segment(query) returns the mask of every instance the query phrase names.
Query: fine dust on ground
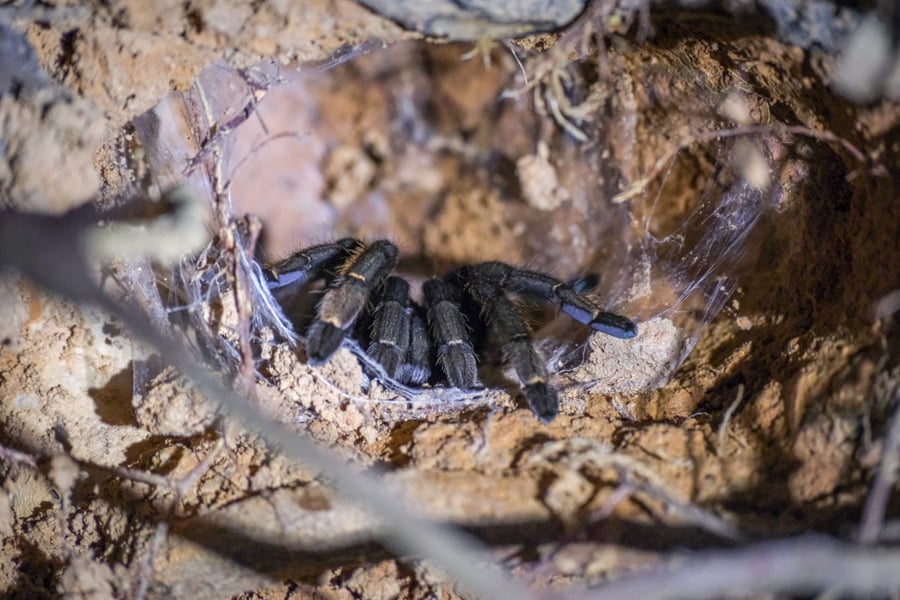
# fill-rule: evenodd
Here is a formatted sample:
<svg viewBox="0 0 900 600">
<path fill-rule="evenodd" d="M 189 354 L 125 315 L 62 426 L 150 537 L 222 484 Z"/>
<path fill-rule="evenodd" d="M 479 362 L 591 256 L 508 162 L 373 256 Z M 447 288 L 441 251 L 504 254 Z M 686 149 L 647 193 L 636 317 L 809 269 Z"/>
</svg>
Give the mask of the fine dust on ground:
<svg viewBox="0 0 900 600">
<path fill-rule="evenodd" d="M 428 516 L 462 526 L 494 549 L 498 560 L 530 585 L 562 589 L 597 583 L 644 566 L 666 562 L 683 549 L 728 543 L 740 532 L 766 537 L 813 530 L 841 534 L 858 524 L 900 374 L 890 353 L 897 333 L 872 325 L 872 306 L 898 287 L 897 114 L 884 103 L 855 108 L 826 88 L 832 56 L 780 41 L 759 24 L 694 14 L 688 23 L 654 11 L 653 35 L 644 42 L 624 31 L 568 69 L 579 48 L 551 35 L 512 46 L 461 45 L 418 42 L 376 51 L 307 79 L 270 89 L 232 148 L 234 211 L 260 215 L 270 257 L 334 235 L 392 238 L 402 249 L 401 272 L 413 282 L 473 260 L 501 259 L 569 278 L 593 271 L 602 275 L 597 300 L 637 317 L 642 335 L 629 341 L 593 336 L 534 307 L 541 349 L 555 367 L 562 412 L 550 425 L 536 421 L 500 365 L 484 365 L 494 376 L 489 393 L 445 404 L 425 391 L 404 400 L 368 372 L 346 346 L 321 368 L 308 367 L 303 353 L 260 329 L 256 378 L 242 388 L 260 410 L 330 446 L 353 464 L 383 468 L 383 479 Z M 226 418 L 172 371 L 161 367 L 115 320 L 8 278 L 2 285 L 13 294 L 0 355 L 2 457 L 0 589 L 15 597 L 285 598 L 463 598 L 429 562 L 398 562 L 370 541 L 373 522 L 364 505 L 335 495 L 325 475 L 290 461 Z M 118 13 L 70 13 L 27 27 L 43 68 L 74 91 L 73 110 L 105 114 L 108 138 L 94 157 L 93 119 L 68 147 L 52 134 L 43 143 L 68 156 L 65 169 L 90 155 L 104 175 L 106 201 L 154 177 L 135 166 L 142 151 L 122 123 L 190 83 L 201 68 L 224 59 L 239 67 L 266 56 L 286 61 L 322 58 L 346 42 L 400 37 L 397 28 L 350 3 L 262 4 L 187 3 L 186 13 L 159 14 L 127 1 Z M 655 264 L 632 260 L 642 240 L 667 237 L 707 190 L 724 189 L 727 141 L 708 132 L 733 127 L 720 108 L 740 91 L 752 125 L 783 123 L 831 132 L 868 152 L 861 163 L 845 145 L 774 127 L 757 139 L 771 168 L 770 206 L 728 274 L 739 287 L 712 322 L 706 324 L 707 303 L 677 303 L 681 281 L 656 286 Z M 224 270 L 222 295 L 196 312 L 214 317 L 224 339 L 240 342 L 233 281 Z M 48 180 L 53 193 L 92 194 L 92 171 Z M 173 292 L 175 278 L 157 273 L 173 318 L 198 306 Z M 109 289 L 150 275 L 115 265 L 99 272 Z M 21 126 L 22 140 L 50 129 L 51 110 Z M 25 171 L 15 198 L 26 203 L 34 171 Z M 66 198 L 34 210 L 62 211 L 74 201 Z M 0 111 L 32 111 L 27 96 Z M 525 88 L 511 51 L 518 53 L 530 78 Z M 496 100 L 508 88 L 516 95 L 503 104 Z"/>
</svg>

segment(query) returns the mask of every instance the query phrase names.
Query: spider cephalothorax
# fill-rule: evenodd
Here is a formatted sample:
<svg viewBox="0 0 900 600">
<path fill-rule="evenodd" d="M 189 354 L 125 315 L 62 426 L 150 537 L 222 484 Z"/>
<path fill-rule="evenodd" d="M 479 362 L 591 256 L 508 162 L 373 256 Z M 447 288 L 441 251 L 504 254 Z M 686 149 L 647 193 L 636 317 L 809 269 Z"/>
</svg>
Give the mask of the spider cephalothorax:
<svg viewBox="0 0 900 600">
<path fill-rule="evenodd" d="M 532 344 L 531 331 L 509 295 L 528 297 L 554 304 L 573 319 L 603 333 L 624 339 L 636 336 L 637 326 L 625 317 L 604 311 L 580 293 L 596 284 L 596 278 L 589 276 L 567 283 L 539 272 L 517 268 L 502 262 L 487 262 L 459 268 L 442 277 L 431 278 L 423 284 L 424 308 L 410 298 L 409 285 L 403 278 L 389 275 L 397 264 L 398 250 L 389 240 L 379 240 L 367 245 L 352 238 L 305 248 L 264 271 L 270 290 L 293 284 L 301 285 L 322 277 L 328 285 L 316 308 L 316 315 L 307 332 L 307 353 L 311 364 L 320 364 L 329 358 L 348 334 L 354 335 L 388 376 L 406 384 L 417 385 L 440 379 L 432 365 L 439 366 L 444 378 L 453 388 L 472 389 L 479 387 L 477 360 L 488 338 L 499 347 L 504 360 L 515 370 L 528 406 L 541 421 L 550 422 L 558 412 L 557 392 L 550 383 L 547 367 Z"/>
</svg>

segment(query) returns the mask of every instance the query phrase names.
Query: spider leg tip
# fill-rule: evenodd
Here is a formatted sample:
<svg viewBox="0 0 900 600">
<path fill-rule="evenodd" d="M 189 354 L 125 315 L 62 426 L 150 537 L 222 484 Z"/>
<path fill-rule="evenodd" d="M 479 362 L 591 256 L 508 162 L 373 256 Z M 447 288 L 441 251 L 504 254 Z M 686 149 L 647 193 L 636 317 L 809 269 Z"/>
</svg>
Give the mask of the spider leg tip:
<svg viewBox="0 0 900 600">
<path fill-rule="evenodd" d="M 344 337 L 344 330 L 319 320 L 315 320 L 309 329 L 307 339 L 307 353 L 309 363 L 315 366 L 320 365 L 329 359 L 340 346 Z"/>
<path fill-rule="evenodd" d="M 475 389 L 479 386 L 477 365 L 474 353 L 467 344 L 455 344 L 446 347 L 440 355 L 439 360 L 450 384 L 455 387 L 467 390 Z"/>
<path fill-rule="evenodd" d="M 620 337 L 622 339 L 631 339 L 637 336 L 638 332 L 638 328 L 633 322 L 629 322 L 628 325 L 620 329 L 617 333 L 616 337 Z"/>
<path fill-rule="evenodd" d="M 556 389 L 544 382 L 537 382 L 523 386 L 522 390 L 529 407 L 537 418 L 544 423 L 550 423 L 558 415 L 559 409 Z"/>
<path fill-rule="evenodd" d="M 404 364 L 400 366 L 396 377 L 404 384 L 421 385 L 428 382 L 428 381 L 431 376 L 431 370 L 425 366 L 421 365 L 414 365 Z"/>
<path fill-rule="evenodd" d="M 400 353 L 400 349 L 395 346 L 391 346 L 380 342 L 375 342 L 369 346 L 367 353 L 375 362 L 379 363 L 389 377 L 396 377 L 402 366 L 402 361 L 403 357 Z"/>
<path fill-rule="evenodd" d="M 590 326 L 596 331 L 621 339 L 631 339 L 637 336 L 638 332 L 637 325 L 628 318 L 610 313 L 602 313 L 590 322 Z"/>
</svg>

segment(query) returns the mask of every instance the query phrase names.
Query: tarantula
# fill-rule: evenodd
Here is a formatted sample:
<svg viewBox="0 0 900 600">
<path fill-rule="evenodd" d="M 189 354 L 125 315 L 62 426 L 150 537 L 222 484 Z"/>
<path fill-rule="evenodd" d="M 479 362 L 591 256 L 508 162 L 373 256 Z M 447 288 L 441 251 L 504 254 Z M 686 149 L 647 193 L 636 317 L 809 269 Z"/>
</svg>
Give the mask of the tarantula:
<svg viewBox="0 0 900 600">
<path fill-rule="evenodd" d="M 596 277 L 588 276 L 567 283 L 542 273 L 514 267 L 502 262 L 488 262 L 457 268 L 441 278 L 434 277 L 423 283 L 424 308 L 410 298 L 408 282 L 390 274 L 398 260 L 397 246 L 384 239 L 367 245 L 357 239 L 348 238 L 305 248 L 262 271 L 271 290 L 294 284 L 300 286 L 316 279 L 325 279 L 328 287 L 316 306 L 316 315 L 308 329 L 306 346 L 310 364 L 322 364 L 337 350 L 346 335 L 353 334 L 387 375 L 403 383 L 418 385 L 434 379 L 432 365 L 437 364 L 450 386 L 468 390 L 479 387 L 477 365 L 479 353 L 491 338 L 497 343 L 505 361 L 513 367 L 520 381 L 522 392 L 533 413 L 543 422 L 550 422 L 558 413 L 557 391 L 550 383 L 546 365 L 532 345 L 531 332 L 508 294 L 526 296 L 554 304 L 575 320 L 617 338 L 633 338 L 638 327 L 628 318 L 602 310 L 580 293 L 597 284 Z"/>
</svg>

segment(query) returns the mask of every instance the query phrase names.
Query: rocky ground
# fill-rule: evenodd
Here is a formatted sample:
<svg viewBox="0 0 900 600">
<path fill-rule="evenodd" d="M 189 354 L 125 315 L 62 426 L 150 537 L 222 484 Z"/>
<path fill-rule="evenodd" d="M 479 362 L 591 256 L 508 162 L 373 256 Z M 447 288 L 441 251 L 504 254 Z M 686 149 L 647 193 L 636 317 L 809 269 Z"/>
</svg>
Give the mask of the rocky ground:
<svg viewBox="0 0 900 600">
<path fill-rule="evenodd" d="M 183 181 L 210 209 L 211 246 L 177 267 L 122 257 L 92 267 L 107 294 L 144 309 L 147 321 L 204 350 L 249 405 L 301 436 L 309 436 L 429 517 L 469 532 L 490 558 L 537 594 L 572 594 L 701 553 L 712 561 L 753 543 L 815 533 L 843 542 L 865 542 L 892 560 L 900 510 L 893 488 L 900 432 L 889 431 L 900 391 L 895 318 L 900 286 L 900 111 L 889 65 L 871 78 L 847 50 L 864 17 L 852 9 L 802 9 L 790 3 L 729 4 L 723 13 L 598 1 L 561 30 L 511 41 L 449 40 L 425 39 L 351 2 L 192 2 L 163 5 L 130 0 L 100 7 L 61 2 L 3 7 L 0 200 L 5 208 L 62 217 L 62 225 L 82 223 L 85 202 L 106 221 L 158 210 L 160 190 Z M 291 459 L 227 415 L 134 335 L 120 316 L 49 293 L 9 271 L 2 282 L 7 309 L 0 331 L 0 533 L 0 585 L 8 597 L 457 598 L 471 592 L 441 560 L 396 559 L 368 501 L 335 492 L 339 476 Z M 469 395 L 439 387 L 404 391 L 371 376 L 348 346 L 319 368 L 273 330 L 239 266 L 242 244 L 268 262 L 308 244 L 344 236 L 395 241 L 402 255 L 398 271 L 417 288 L 425 278 L 474 261 L 500 260 L 569 278 L 597 272 L 596 302 L 638 321 L 639 337 L 625 341 L 587 332 L 538 305 L 526 308 L 562 399 L 559 414 L 549 425 L 536 420 L 500 361 L 484 357 L 485 391 Z M 788 543 L 773 555 L 812 579 L 743 579 L 740 560 L 724 572 L 745 586 L 707 591 L 660 585 L 658 597 L 788 594 L 826 588 Z M 60 239 L 37 238 L 22 256 L 59 256 Z M 27 263 L 0 241 L 0 265 Z M 159 231 L 154 246 L 180 245 L 183 237 Z M 256 225 L 245 214 L 260 219 L 260 248 L 245 241 Z"/>
</svg>

